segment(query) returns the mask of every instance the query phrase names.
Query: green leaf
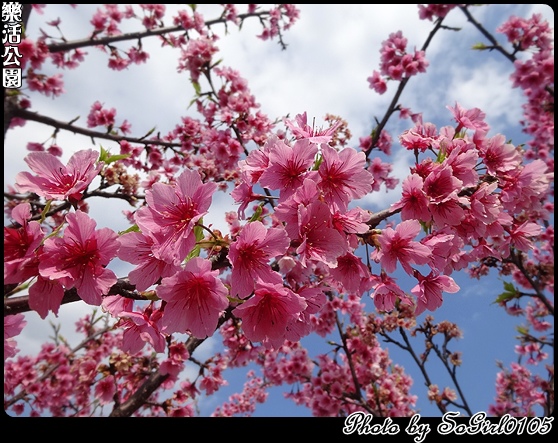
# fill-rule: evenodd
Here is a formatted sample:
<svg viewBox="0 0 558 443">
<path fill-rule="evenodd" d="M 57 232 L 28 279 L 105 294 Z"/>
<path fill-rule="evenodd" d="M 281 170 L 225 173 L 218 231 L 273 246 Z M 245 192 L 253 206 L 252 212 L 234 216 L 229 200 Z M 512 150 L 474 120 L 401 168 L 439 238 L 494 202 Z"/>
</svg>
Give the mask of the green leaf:
<svg viewBox="0 0 558 443">
<path fill-rule="evenodd" d="M 518 298 L 519 292 L 514 286 L 512 283 L 508 282 L 504 282 L 504 292 L 499 295 L 498 296 L 494 302 L 495 303 L 500 303 L 511 300 L 517 298 Z"/>
<path fill-rule="evenodd" d="M 45 207 L 42 212 L 41 215 L 41 217 L 39 221 L 39 224 L 42 224 L 44 221 L 46 217 L 46 215 L 50 209 L 53 199 L 49 199 L 46 203 Z"/>
<path fill-rule="evenodd" d="M 487 48 L 487 46 L 483 43 L 476 43 L 478 44 L 474 44 L 472 47 L 473 50 L 486 50 Z"/>
<path fill-rule="evenodd" d="M 100 147 L 100 153 L 98 161 L 101 162 L 106 162 L 106 160 L 109 156 L 109 151 L 104 149 L 101 145 Z"/>
<path fill-rule="evenodd" d="M 192 84 L 195 90 L 197 96 L 200 96 L 201 94 L 201 88 L 200 84 L 196 81 L 192 80 Z"/>
<path fill-rule="evenodd" d="M 320 154 L 319 153 L 316 159 L 312 168 L 313 171 L 315 171 L 319 169 L 319 167 L 323 161 L 323 156 Z"/>
<path fill-rule="evenodd" d="M 200 255 L 201 250 L 201 246 L 197 243 L 190 253 L 186 256 L 185 261 L 186 262 L 187 262 L 191 259 Z M 203 227 L 198 224 L 194 227 L 194 232 L 196 240 L 196 242 L 200 242 L 200 241 L 204 240 Z M 203 218 L 201 218 L 198 223 L 203 224 Z"/>
<path fill-rule="evenodd" d="M 121 231 L 118 232 L 118 235 L 123 235 L 130 232 L 140 232 L 140 230 L 137 224 L 132 225 L 132 226 L 125 230 Z"/>
<path fill-rule="evenodd" d="M 249 222 L 253 222 L 259 220 L 261 216 L 262 212 L 262 207 L 263 203 L 257 206 L 256 210 L 250 219 Z"/>
<path fill-rule="evenodd" d="M 104 149 L 101 145 L 100 150 L 99 162 L 103 162 L 107 165 L 116 161 L 130 157 L 131 154 L 123 154 L 111 155 L 110 151 L 105 149 Z"/>
<path fill-rule="evenodd" d="M 186 257 L 184 261 L 185 263 L 192 259 L 192 258 L 197 257 L 200 255 L 201 249 L 200 245 L 196 245 L 192 250 Z"/>
<path fill-rule="evenodd" d="M 107 159 L 105 163 L 108 164 L 109 164 L 116 161 L 128 158 L 132 154 L 118 154 L 116 155 L 112 155 Z"/>
</svg>

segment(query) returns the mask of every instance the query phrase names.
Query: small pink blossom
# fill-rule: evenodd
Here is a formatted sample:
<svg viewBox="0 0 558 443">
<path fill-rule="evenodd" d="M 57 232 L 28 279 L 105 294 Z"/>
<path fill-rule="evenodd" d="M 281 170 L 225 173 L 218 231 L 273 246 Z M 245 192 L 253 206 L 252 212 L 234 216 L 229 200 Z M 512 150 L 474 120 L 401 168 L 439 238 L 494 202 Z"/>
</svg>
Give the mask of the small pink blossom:
<svg viewBox="0 0 558 443">
<path fill-rule="evenodd" d="M 463 128 L 470 129 L 487 133 L 490 128 L 484 120 L 486 116 L 486 114 L 478 108 L 473 108 L 467 111 L 456 102 L 455 107 L 447 106 L 447 107 L 452 113 L 459 126 L 455 130 L 456 134 Z"/>
<path fill-rule="evenodd" d="M 18 349 L 15 340 L 12 338 L 20 334 L 24 327 L 27 323 L 23 314 L 16 314 L 14 315 L 4 315 L 4 361 L 9 358 L 15 356 L 19 350 Z"/>
<path fill-rule="evenodd" d="M 38 221 L 28 221 L 31 217 L 31 208 L 29 203 L 22 203 L 13 208 L 11 215 L 15 222 L 19 223 L 19 227 L 4 227 L 4 284 L 17 284 L 25 281 L 29 278 L 38 274 L 38 256 L 36 252 L 45 236 Z"/>
<path fill-rule="evenodd" d="M 413 305 L 411 298 L 403 291 L 393 278 L 388 275 L 382 270 L 380 276 L 372 275 L 372 287 L 374 291 L 372 295 L 376 309 L 381 312 L 387 312 L 392 311 L 395 307 L 397 302 L 411 306 Z"/>
<path fill-rule="evenodd" d="M 360 296 L 366 291 L 371 288 L 371 274 L 369 268 L 365 266 L 361 259 L 350 252 L 347 253 L 337 258 L 337 267 L 330 270 L 330 273 L 332 278 L 341 283 L 346 292 Z"/>
<path fill-rule="evenodd" d="M 433 271 L 426 277 L 419 272 L 415 270 L 413 275 L 418 279 L 419 283 L 410 290 L 417 297 L 417 305 L 415 311 L 415 315 L 419 315 L 426 309 L 433 311 L 440 307 L 443 301 L 442 292 L 454 293 L 458 292 L 460 288 L 451 277 L 444 275 L 439 275 Z"/>
<path fill-rule="evenodd" d="M 319 166 L 318 171 L 314 173 L 312 178 L 318 183 L 318 188 L 323 192 L 325 201 L 331 206 L 342 210 L 346 210 L 351 200 L 361 198 L 371 191 L 374 180 L 373 176 L 370 172 L 366 170 L 366 158 L 364 152 L 358 152 L 352 148 L 346 148 L 338 152 L 334 149 L 326 144 L 321 145 L 322 160 Z"/>
<path fill-rule="evenodd" d="M 95 392 L 95 397 L 99 399 L 100 404 L 106 405 L 110 403 L 114 400 L 114 396 L 116 392 L 116 382 L 113 375 L 108 375 L 97 383 L 94 390 Z"/>
<path fill-rule="evenodd" d="M 133 270 L 129 272 L 129 279 L 131 284 L 135 285 L 138 291 L 144 291 L 157 282 L 161 277 L 169 277 L 181 269 L 177 264 L 164 261 L 155 257 L 153 253 L 154 239 L 139 232 L 131 232 L 125 234 L 120 237 L 120 248 L 118 252 L 118 257 L 123 260 L 133 264 L 137 265 Z"/>
<path fill-rule="evenodd" d="M 269 284 L 258 280 L 254 296 L 235 308 L 233 313 L 242 320 L 242 328 L 247 338 L 253 342 L 262 342 L 276 348 L 283 344 L 287 331 L 287 325 L 293 320 L 306 308 L 307 304 L 303 298 L 281 284 Z"/>
<path fill-rule="evenodd" d="M 413 173 L 406 178 L 402 184 L 402 196 L 399 201 L 391 205 L 391 209 L 401 209 L 401 216 L 402 220 L 406 220 L 415 219 L 424 222 L 430 221 L 431 215 L 428 209 L 429 199 L 423 190 L 424 184 L 422 177 L 415 173 Z"/>
<path fill-rule="evenodd" d="M 87 303 L 91 305 L 99 306 L 102 301 L 102 295 L 106 295 L 111 287 L 116 283 L 117 279 L 113 271 L 105 267 L 116 256 L 119 246 L 118 235 L 108 227 L 95 230 L 96 222 L 85 213 L 79 210 L 66 216 L 68 224 L 62 238 L 56 237 L 48 238 L 44 244 L 44 250 L 38 270 L 43 278 L 57 280 L 67 289 L 75 287 L 80 297 Z"/>
<path fill-rule="evenodd" d="M 336 229 L 332 227 L 332 216 L 327 205 L 319 201 L 314 201 L 306 207 L 301 205 L 299 208 L 299 244 L 296 251 L 300 255 L 301 263 L 305 266 L 310 265 L 309 261 L 314 261 L 323 262 L 333 268 L 337 266 L 337 258 L 347 252 L 348 248 L 347 240 Z"/>
<path fill-rule="evenodd" d="M 124 352 L 128 352 L 134 354 L 140 351 L 144 347 L 146 343 L 150 343 L 156 352 L 160 353 L 164 352 L 166 345 L 165 336 L 161 329 L 162 310 L 155 308 L 151 302 L 143 312 L 132 312 L 124 311 L 119 314 L 120 319 L 119 326 L 124 329 L 123 338 L 121 348 Z"/>
<path fill-rule="evenodd" d="M 271 269 L 270 260 L 282 255 L 287 251 L 290 242 L 284 229 L 276 228 L 266 228 L 260 221 L 254 221 L 244 226 L 236 240 L 231 243 L 228 256 L 232 266 L 231 283 L 231 295 L 243 298 L 247 296 L 253 291 L 257 277 L 269 283 L 282 283 L 282 276 Z"/>
<path fill-rule="evenodd" d="M 34 176 L 28 172 L 19 172 L 16 177 L 16 187 L 19 192 L 32 192 L 48 199 L 64 200 L 68 198 L 77 201 L 81 200 L 84 191 L 98 174 L 103 166 L 103 162 L 97 162 L 99 154 L 92 150 L 84 150 L 76 152 L 70 158 L 66 167 L 53 155 L 46 152 L 31 152 L 25 159 L 31 170 L 38 175 Z"/>
<path fill-rule="evenodd" d="M 421 229 L 420 223 L 416 220 L 407 220 L 398 224 L 395 230 L 389 227 L 383 229 L 381 233 L 377 236 L 377 240 L 380 246 L 379 250 L 372 253 L 373 258 L 379 261 L 385 271 L 391 273 L 395 271 L 398 260 L 408 274 L 413 274 L 411 264 L 415 264 L 422 265 L 430 262 L 431 248 L 418 242 L 413 240 L 419 233 Z"/>
<path fill-rule="evenodd" d="M 261 186 L 274 190 L 279 189 L 281 198 L 287 198 L 291 195 L 302 185 L 305 175 L 314 162 L 316 154 L 318 150 L 315 144 L 311 143 L 306 139 L 296 141 L 292 148 L 280 140 L 276 140 L 270 147 L 269 160 L 269 164 L 262 174 L 259 181 Z"/>
<path fill-rule="evenodd" d="M 29 307 L 38 313 L 41 318 L 44 320 L 50 311 L 54 313 L 57 317 L 64 295 L 64 287 L 57 281 L 47 279 L 39 275 L 34 283 L 29 287 Z"/>
<path fill-rule="evenodd" d="M 211 204 L 212 195 L 217 186 L 214 182 L 202 183 L 200 175 L 196 170 L 185 169 L 179 176 L 174 184 L 154 183 L 151 189 L 146 191 L 146 201 L 149 205 L 139 209 L 136 214 L 136 221 L 142 232 L 152 237 L 156 243 L 153 247 L 154 256 L 159 259 L 170 263 L 182 261 L 193 248 L 195 244 L 194 226 L 207 212 Z"/>
<path fill-rule="evenodd" d="M 307 140 L 311 143 L 315 144 L 328 143 L 335 133 L 336 129 L 340 126 L 341 122 L 337 121 L 334 125 L 325 130 L 321 129 L 316 129 L 312 126 L 311 128 L 307 123 L 307 113 L 305 112 L 302 114 L 296 114 L 294 122 L 289 119 L 284 119 L 284 123 L 291 131 L 297 140 Z"/>
<path fill-rule="evenodd" d="M 213 335 L 217 326 L 219 318 L 229 303 L 227 298 L 228 292 L 225 286 L 218 277 L 218 270 L 213 271 L 209 260 L 199 257 L 195 257 L 188 261 L 183 270 L 172 276 L 163 279 L 157 290 L 159 297 L 167 302 L 162 321 L 163 327 L 166 333 L 179 332 L 183 333 L 189 332 L 194 336 L 202 339 Z"/>
</svg>

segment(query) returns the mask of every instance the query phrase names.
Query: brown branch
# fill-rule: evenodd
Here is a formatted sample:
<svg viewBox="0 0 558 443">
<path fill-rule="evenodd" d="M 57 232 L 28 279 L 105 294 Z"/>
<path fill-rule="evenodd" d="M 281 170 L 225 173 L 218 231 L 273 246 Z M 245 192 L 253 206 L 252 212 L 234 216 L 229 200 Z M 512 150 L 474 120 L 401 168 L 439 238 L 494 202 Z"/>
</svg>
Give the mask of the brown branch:
<svg viewBox="0 0 558 443">
<path fill-rule="evenodd" d="M 380 138 L 382 130 L 383 130 L 392 114 L 398 109 L 397 104 L 402 93 L 406 85 L 410 79 L 410 77 L 406 77 L 400 81 L 398 88 L 384 116 L 381 121 L 372 131 L 372 141 L 370 147 L 364 152 L 367 159 L 371 152 L 375 147 Z M 421 49 L 422 51 L 426 51 L 426 50 L 434 36 L 442 27 L 443 19 L 438 19 L 433 29 L 427 38 Z"/>
<path fill-rule="evenodd" d="M 171 33 L 180 32 L 188 32 L 181 26 L 174 26 L 170 27 L 163 27 L 158 29 L 141 31 L 110 36 L 99 38 L 88 38 L 70 42 L 54 43 L 47 45 L 49 52 L 54 53 L 67 51 L 79 48 L 102 45 L 105 46 L 116 42 L 130 40 L 138 40 L 144 38 L 155 36 L 160 36 Z M 268 11 L 261 11 L 252 13 L 238 14 L 237 17 L 242 21 L 250 17 L 262 17 L 270 14 Z M 222 18 L 209 20 L 204 23 L 207 28 L 220 23 L 225 23 L 229 20 Z"/>
<path fill-rule="evenodd" d="M 119 295 L 136 300 L 147 300 L 147 298 L 135 292 L 135 286 L 131 284 L 127 278 L 120 278 L 110 289 L 107 295 Z M 29 295 L 9 298 L 4 297 L 4 316 L 27 312 L 32 310 L 29 306 Z M 80 301 L 81 300 L 75 287 L 64 291 L 64 296 L 60 305 Z M 5 285 L 4 290 L 5 294 L 14 289 L 12 285 Z"/>
<path fill-rule="evenodd" d="M 104 133 L 76 126 L 70 123 L 63 122 L 22 108 L 14 104 L 10 110 L 11 114 L 11 117 L 18 117 L 27 120 L 33 121 L 54 127 L 54 128 L 66 130 L 75 134 L 87 136 L 93 139 L 99 138 L 118 142 L 126 141 L 143 145 L 156 145 L 171 148 L 180 148 L 181 144 L 166 142 L 158 139 L 154 140 L 146 140 L 142 138 L 123 136 L 108 133 Z"/>
<path fill-rule="evenodd" d="M 494 49 L 501 53 L 513 63 L 516 59 L 515 55 L 511 54 L 504 49 L 494 37 L 494 36 L 485 29 L 471 14 L 466 6 L 459 6 L 459 8 L 465 15 L 470 23 L 480 31 L 483 36 L 489 40 L 492 45 L 489 49 Z"/>
</svg>

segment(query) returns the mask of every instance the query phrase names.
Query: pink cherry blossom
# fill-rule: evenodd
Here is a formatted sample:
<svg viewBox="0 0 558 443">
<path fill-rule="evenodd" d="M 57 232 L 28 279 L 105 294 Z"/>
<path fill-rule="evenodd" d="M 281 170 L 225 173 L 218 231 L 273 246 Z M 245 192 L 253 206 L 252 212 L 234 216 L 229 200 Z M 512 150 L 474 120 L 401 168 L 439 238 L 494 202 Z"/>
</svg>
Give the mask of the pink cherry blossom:
<svg viewBox="0 0 558 443">
<path fill-rule="evenodd" d="M 27 322 L 23 314 L 17 314 L 13 315 L 4 315 L 4 361 L 16 355 L 18 351 L 16 341 L 12 338 L 20 334 Z"/>
<path fill-rule="evenodd" d="M 182 268 L 176 264 L 167 262 L 157 258 L 153 255 L 153 248 L 155 244 L 153 238 L 138 232 L 131 232 L 125 234 L 120 237 L 120 248 L 118 252 L 118 257 L 123 260 L 137 265 L 128 275 L 131 284 L 135 285 L 138 291 L 144 291 L 163 277 L 169 277 Z"/>
<path fill-rule="evenodd" d="M 209 260 L 198 257 L 194 257 L 186 263 L 183 270 L 170 277 L 163 278 L 157 290 L 158 296 L 167 302 L 162 320 L 162 324 L 165 332 L 189 332 L 197 338 L 205 338 L 214 334 L 220 316 L 229 304 L 227 297 L 228 293 L 227 289 L 218 277 L 218 270 L 213 271 Z"/>
<path fill-rule="evenodd" d="M 455 119 L 458 123 L 458 126 L 455 131 L 457 133 L 463 128 L 471 129 L 477 131 L 477 130 L 486 133 L 490 129 L 487 123 L 484 121 L 486 114 L 478 108 L 473 108 L 467 111 L 456 102 L 455 107 L 447 106 L 447 107 L 452 113 Z"/>
<path fill-rule="evenodd" d="M 266 228 L 260 221 L 254 221 L 244 226 L 236 240 L 230 245 L 228 257 L 232 265 L 231 282 L 231 295 L 244 298 L 252 292 L 258 277 L 264 281 L 272 283 L 282 283 L 281 275 L 271 269 L 270 260 L 282 255 L 287 251 L 290 242 L 284 229 L 276 228 Z"/>
<path fill-rule="evenodd" d="M 522 209 L 533 211 L 533 207 L 540 208 L 540 202 L 542 197 L 551 189 L 550 184 L 554 178 L 554 172 L 550 170 L 544 161 L 540 160 L 535 160 L 522 167 L 509 171 L 503 179 L 501 200 L 505 208 L 511 211 L 518 211 Z"/>
<path fill-rule="evenodd" d="M 285 223 L 285 228 L 290 238 L 295 240 L 299 235 L 299 208 L 308 206 L 312 202 L 320 199 L 320 195 L 315 181 L 307 178 L 299 188 L 289 198 L 281 200 L 275 209 L 275 214 L 278 219 Z"/>
<path fill-rule="evenodd" d="M 67 166 L 63 165 L 57 157 L 47 152 L 31 152 L 25 159 L 31 170 L 37 174 L 35 176 L 26 171 L 16 174 L 16 187 L 19 192 L 32 192 L 48 199 L 65 200 L 63 199 L 81 200 L 83 193 L 100 171 L 103 166 L 103 162 L 97 162 L 100 154 L 92 150 L 83 150 L 75 153 L 70 157 Z"/>
<path fill-rule="evenodd" d="M 85 213 L 79 210 L 66 216 L 67 226 L 62 237 L 52 237 L 47 239 L 44 244 L 44 250 L 39 267 L 39 271 L 42 277 L 52 280 L 57 280 L 67 289 L 75 287 L 80 297 L 88 304 L 97 306 L 101 304 L 102 298 L 117 281 L 116 274 L 105 266 L 116 256 L 119 245 L 117 234 L 109 228 L 102 228 L 95 231 L 96 223 Z"/>
<path fill-rule="evenodd" d="M 340 283 L 346 292 L 360 296 L 366 291 L 371 288 L 371 274 L 369 269 L 364 264 L 361 259 L 350 252 L 347 253 L 337 258 L 337 267 L 331 269 L 330 274 L 333 279 Z"/>
<path fill-rule="evenodd" d="M 378 260 L 385 271 L 389 273 L 394 272 L 396 268 L 397 261 L 399 261 L 408 274 L 412 274 L 411 264 L 416 264 L 420 265 L 427 264 L 430 260 L 431 248 L 418 242 L 413 240 L 421 230 L 421 226 L 417 220 L 407 220 L 398 224 L 395 229 L 388 227 L 384 229 L 377 237 L 380 248 L 372 253 L 372 258 Z"/>
<path fill-rule="evenodd" d="M 514 225 L 510 232 L 511 241 L 510 242 L 515 248 L 524 252 L 528 252 L 534 248 L 532 238 L 537 236 L 541 234 L 542 230 L 541 226 L 532 222 L 526 221 L 518 225 Z"/>
<path fill-rule="evenodd" d="M 317 172 L 318 177 L 314 179 L 318 184 L 319 189 L 324 193 L 325 200 L 328 204 L 341 210 L 346 210 L 350 201 L 356 199 L 363 197 L 372 190 L 372 186 L 374 179 L 372 174 L 365 169 L 366 165 L 366 158 L 364 152 L 358 152 L 351 148 L 346 148 L 339 152 L 325 144 L 321 145 L 322 160 Z"/>
<path fill-rule="evenodd" d="M 376 309 L 381 312 L 388 312 L 394 309 L 398 301 L 404 304 L 411 306 L 413 305 L 411 298 L 400 288 L 395 279 L 391 277 L 382 270 L 380 276 L 372 275 L 371 279 L 374 290 L 372 296 Z"/>
<path fill-rule="evenodd" d="M 161 330 L 162 311 L 154 306 L 151 302 L 143 312 L 133 312 L 123 311 L 119 313 L 120 320 L 118 325 L 124 329 L 121 347 L 123 351 L 134 354 L 140 351 L 146 343 L 150 343 L 154 350 L 159 353 L 164 352 L 166 345 L 165 335 Z"/>
<path fill-rule="evenodd" d="M 454 293 L 458 292 L 460 288 L 451 277 L 444 275 L 439 275 L 433 271 L 426 277 L 419 272 L 415 270 L 413 275 L 417 278 L 419 282 L 416 286 L 411 289 L 411 293 L 415 295 L 417 299 L 417 305 L 415 311 L 415 315 L 419 315 L 426 309 L 433 311 L 437 309 L 441 306 L 443 301 L 442 292 Z"/>
<path fill-rule="evenodd" d="M 299 208 L 299 244 L 296 251 L 300 256 L 300 261 L 304 266 L 308 266 L 310 261 L 314 260 L 323 262 L 333 268 L 337 266 L 337 258 L 347 252 L 348 248 L 347 240 L 336 229 L 332 227 L 332 216 L 327 205 L 319 201 L 314 201 L 306 207 L 301 205 Z"/>
<path fill-rule="evenodd" d="M 235 308 L 232 312 L 242 320 L 242 328 L 247 338 L 253 342 L 262 342 L 276 348 L 283 344 L 287 331 L 287 325 L 299 315 L 307 307 L 306 300 L 281 284 L 274 284 L 258 281 L 256 285 L 254 296 Z"/>
<path fill-rule="evenodd" d="M 521 162 L 521 155 L 514 145 L 506 142 L 505 136 L 501 134 L 498 134 L 491 138 L 483 140 L 483 141 L 479 148 L 479 153 L 489 174 L 497 176 L 500 174 L 517 169 Z"/>
<path fill-rule="evenodd" d="M 57 280 L 50 280 L 39 275 L 34 283 L 29 287 L 29 307 L 38 313 L 41 318 L 44 320 L 50 311 L 57 315 L 64 296 L 64 287 Z"/>
<path fill-rule="evenodd" d="M 28 221 L 31 217 L 31 208 L 29 203 L 22 203 L 13 208 L 11 216 L 20 227 L 4 227 L 4 284 L 15 284 L 23 282 L 29 278 L 38 274 L 38 257 L 36 252 L 45 236 L 38 221 Z"/>
<path fill-rule="evenodd" d="M 285 118 L 284 121 L 285 125 L 289 128 L 297 140 L 306 140 L 314 144 L 329 143 L 329 142 L 335 133 L 336 129 L 340 126 L 341 122 L 339 121 L 332 126 L 324 130 L 320 129 L 315 129 L 314 126 L 310 127 L 307 122 L 307 114 L 305 111 L 304 113 L 296 115 L 294 121 Z"/>
<path fill-rule="evenodd" d="M 202 183 L 200 175 L 197 171 L 186 169 L 179 176 L 174 184 L 155 183 L 150 190 L 146 191 L 146 200 L 148 206 L 139 209 L 136 214 L 136 221 L 141 230 L 152 237 L 157 244 L 153 246 L 154 257 L 167 262 L 181 262 L 194 247 L 195 241 L 194 226 L 207 212 L 211 204 L 212 195 L 217 186 L 214 182 Z"/>
<path fill-rule="evenodd" d="M 423 190 L 424 184 L 422 177 L 415 173 L 413 173 L 406 178 L 402 184 L 402 196 L 399 201 L 391 205 L 391 209 L 401 209 L 401 216 L 402 220 L 416 219 L 423 222 L 427 222 L 431 220 L 431 215 L 428 209 L 429 199 Z"/>
<path fill-rule="evenodd" d="M 311 143 L 306 139 L 296 141 L 292 148 L 280 140 L 276 140 L 271 144 L 269 156 L 269 165 L 262 174 L 259 181 L 260 185 L 273 190 L 280 189 L 280 194 L 281 198 L 288 198 L 298 188 L 302 185 L 305 174 L 313 163 L 318 150 L 316 145 Z"/>
<path fill-rule="evenodd" d="M 113 375 L 108 375 L 97 383 L 95 387 L 95 395 L 99 400 L 99 404 L 108 404 L 113 401 L 116 390 L 116 383 Z"/>
</svg>

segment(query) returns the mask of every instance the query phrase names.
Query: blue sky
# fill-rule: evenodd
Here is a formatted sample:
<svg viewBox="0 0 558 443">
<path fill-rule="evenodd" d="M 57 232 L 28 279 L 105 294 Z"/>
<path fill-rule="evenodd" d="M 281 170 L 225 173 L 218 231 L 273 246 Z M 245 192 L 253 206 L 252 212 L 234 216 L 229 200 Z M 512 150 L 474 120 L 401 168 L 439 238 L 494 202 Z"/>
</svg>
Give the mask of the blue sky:
<svg viewBox="0 0 558 443">
<path fill-rule="evenodd" d="M 410 48 L 422 46 L 432 27 L 431 22 L 419 20 L 417 5 L 306 5 L 300 5 L 301 19 L 283 36 L 288 46 L 285 52 L 274 42 L 255 39 L 259 29 L 254 22 L 248 22 L 240 33 L 235 30 L 218 42 L 224 65 L 238 70 L 247 81 L 263 112 L 272 118 L 305 112 L 320 125 L 326 113 L 336 114 L 347 120 L 353 136 L 351 146 L 358 147 L 358 137 L 368 134 L 374 125 L 375 118 L 381 118 L 393 96 L 395 84 L 381 97 L 369 88 L 366 80 L 379 66 L 381 42 L 393 32 L 402 30 Z M 516 145 L 528 140 L 518 127 L 523 99 L 518 89 L 512 89 L 509 77 L 514 66 L 497 52 L 476 52 L 469 48 L 484 39 L 468 24 L 460 11 L 456 10 L 449 15 L 446 25 L 463 28 L 461 32 L 445 31 L 437 35 L 425 55 L 430 63 L 427 73 L 412 78 L 399 102 L 415 112 L 423 112 L 423 119 L 440 127 L 452 123 L 448 107 L 458 102 L 465 108 L 477 107 L 486 112 L 491 134 L 502 133 Z M 64 72 L 66 94 L 55 100 L 32 94 L 33 110 L 67 122 L 81 115 L 77 124 L 84 126 L 91 104 L 97 100 L 117 110 L 117 122 L 128 119 L 135 134 L 144 134 L 154 126 L 163 134 L 172 129 L 180 117 L 193 112 L 186 110 L 193 93 L 186 75 L 176 73 L 176 54 L 148 38 L 143 45 L 152 56 L 146 65 L 134 66 L 123 72 L 108 71 L 105 56 L 91 47 L 87 59 L 77 70 Z M 462 290 L 455 294 L 446 294 L 444 304 L 433 316 L 455 322 L 463 329 L 464 337 L 453 345 L 463 352 L 463 365 L 458 372 L 472 410 L 483 411 L 493 399 L 497 359 L 507 364 L 517 359 L 513 351 L 516 321 L 491 302 L 503 291 L 503 282 L 494 275 L 479 282 L 464 275 L 453 275 Z M 53 130 L 45 126 L 29 122 L 25 127 L 9 131 L 5 141 L 4 186 L 12 184 L 16 173 L 27 168 L 22 155 L 27 143 L 47 140 Z M 71 40 L 85 37 L 90 28 L 88 21 L 96 5 L 81 5 L 75 10 L 67 5 L 48 5 L 43 16 L 32 13 L 28 28 L 30 35 L 37 36 L 37 27 L 60 16 L 66 39 Z M 474 14 L 491 31 L 511 14 L 528 17 L 535 11 L 553 22 L 553 10 L 547 5 L 493 5 L 473 9 Z M 91 202 L 91 213 L 100 227 L 107 226 L 115 230 L 127 229 L 128 223 L 120 212 L 130 208 L 119 202 Z M 27 315 L 29 325 L 16 340 L 23 354 L 37 351 L 43 337 L 51 332 L 48 321 L 41 321 L 34 312 Z M 398 150 L 397 136 L 410 125 L 410 121 L 393 118 L 387 128 L 394 139 L 392 162 L 395 176 L 404 178 L 413 159 L 408 152 Z M 256 416 L 308 415 L 308 411 L 282 399 L 281 393 L 273 389 L 269 403 L 259 406 Z M 207 220 L 224 232 L 228 230 L 220 214 L 237 208 L 226 194 L 215 195 Z M 82 304 L 61 307 L 58 319 L 49 315 L 50 320 L 63 322 L 63 334 L 71 340 L 74 322 L 90 308 Z M 362 199 L 358 205 L 373 211 L 384 209 L 398 199 L 398 189 L 392 192 L 382 190 Z M 66 158 L 75 150 L 91 148 L 91 139 L 61 132 L 58 143 L 66 149 Z M 402 363 L 411 375 L 417 371 L 397 348 L 389 348 L 393 361 Z M 423 416 L 440 414 L 425 400 L 418 405 Z M 202 415 L 210 414 L 215 406 L 214 398 L 200 404 Z M 199 350 L 208 356 L 218 345 L 217 340 L 210 340 Z M 424 398 L 423 381 L 416 379 L 414 393 Z M 126 265 L 115 265 L 115 272 L 121 276 L 126 272 Z M 233 391 L 233 385 L 223 389 L 220 400 Z M 244 380 L 236 372 L 230 377 L 240 380 L 239 391 Z M 107 141 L 102 147 L 118 149 Z M 215 18 L 208 11 L 206 18 Z"/>
</svg>

